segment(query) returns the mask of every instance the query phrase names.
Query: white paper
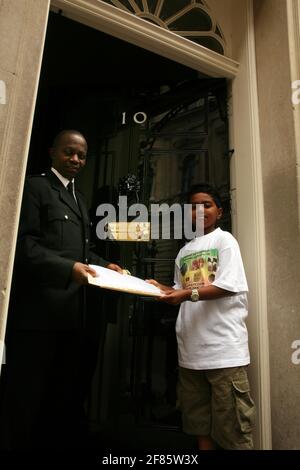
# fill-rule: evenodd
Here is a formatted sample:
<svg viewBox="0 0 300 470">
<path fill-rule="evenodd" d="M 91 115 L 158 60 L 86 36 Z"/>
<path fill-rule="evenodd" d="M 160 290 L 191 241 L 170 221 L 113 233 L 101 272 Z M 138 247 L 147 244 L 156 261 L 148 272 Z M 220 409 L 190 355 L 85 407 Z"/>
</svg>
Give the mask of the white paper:
<svg viewBox="0 0 300 470">
<path fill-rule="evenodd" d="M 129 275 L 125 274 L 121 274 L 115 271 L 96 265 L 90 265 L 90 267 L 96 271 L 98 275 L 94 277 L 88 274 L 88 280 L 89 284 L 97 285 L 98 286 L 104 288 L 121 291 L 140 295 L 157 296 L 161 296 L 163 295 L 159 288 L 139 278 Z"/>
</svg>

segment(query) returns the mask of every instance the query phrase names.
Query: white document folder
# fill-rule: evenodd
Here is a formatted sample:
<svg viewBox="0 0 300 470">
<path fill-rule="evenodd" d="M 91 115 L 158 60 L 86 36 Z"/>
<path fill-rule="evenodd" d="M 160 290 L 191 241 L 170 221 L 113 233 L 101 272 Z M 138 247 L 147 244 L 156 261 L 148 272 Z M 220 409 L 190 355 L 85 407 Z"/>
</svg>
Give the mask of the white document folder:
<svg viewBox="0 0 300 470">
<path fill-rule="evenodd" d="M 155 296 L 159 297 L 163 295 L 159 288 L 139 278 L 126 274 L 121 274 L 115 271 L 96 265 L 91 265 L 89 266 L 97 272 L 97 277 L 94 277 L 88 274 L 88 280 L 89 284 L 95 285 L 103 288 L 120 291 L 126 292 L 139 295 L 148 296 Z"/>
</svg>

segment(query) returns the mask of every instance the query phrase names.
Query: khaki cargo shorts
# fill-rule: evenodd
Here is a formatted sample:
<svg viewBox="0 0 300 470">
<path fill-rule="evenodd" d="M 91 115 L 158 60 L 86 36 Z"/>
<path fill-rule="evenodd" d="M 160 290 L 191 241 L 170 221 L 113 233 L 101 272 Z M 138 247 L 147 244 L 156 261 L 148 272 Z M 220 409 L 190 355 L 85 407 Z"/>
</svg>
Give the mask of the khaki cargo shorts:
<svg viewBox="0 0 300 470">
<path fill-rule="evenodd" d="M 255 413 L 255 406 L 250 394 L 250 390 L 246 367 L 240 367 L 206 370 L 193 370 L 179 367 L 178 386 L 177 391 L 179 408 L 182 412 L 183 430 L 188 434 L 199 436 L 210 435 L 217 444 L 225 449 L 238 449 L 245 450 L 253 448 L 252 432 Z"/>
</svg>

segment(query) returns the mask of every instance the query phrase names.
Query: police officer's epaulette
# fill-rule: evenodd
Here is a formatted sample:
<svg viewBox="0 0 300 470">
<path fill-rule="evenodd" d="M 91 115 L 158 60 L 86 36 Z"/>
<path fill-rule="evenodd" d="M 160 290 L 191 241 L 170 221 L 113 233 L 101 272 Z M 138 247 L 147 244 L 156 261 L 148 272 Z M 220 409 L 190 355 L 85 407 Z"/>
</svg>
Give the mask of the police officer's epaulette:
<svg viewBox="0 0 300 470">
<path fill-rule="evenodd" d="M 42 173 L 40 174 L 33 174 L 27 175 L 27 179 L 28 178 L 32 179 L 31 178 L 41 177 L 45 177 L 46 175 L 46 173 Z"/>
</svg>

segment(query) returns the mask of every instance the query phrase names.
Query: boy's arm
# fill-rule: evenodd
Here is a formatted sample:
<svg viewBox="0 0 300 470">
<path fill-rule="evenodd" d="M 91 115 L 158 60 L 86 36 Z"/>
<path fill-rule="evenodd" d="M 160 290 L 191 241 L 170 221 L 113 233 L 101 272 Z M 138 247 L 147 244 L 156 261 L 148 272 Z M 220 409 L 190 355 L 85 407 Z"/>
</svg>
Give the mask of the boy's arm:
<svg viewBox="0 0 300 470">
<path fill-rule="evenodd" d="M 213 285 L 208 285 L 210 286 L 205 286 L 198 289 L 199 297 L 199 301 L 206 300 L 213 300 L 234 295 L 236 293 L 223 289 L 222 289 Z M 185 301 L 191 301 L 191 295 L 192 289 L 177 289 L 170 292 L 166 292 L 163 296 L 158 299 L 162 301 L 172 305 L 176 305 L 181 303 Z"/>
<path fill-rule="evenodd" d="M 150 279 L 145 281 L 153 285 L 154 285 L 159 288 L 162 292 L 167 293 L 171 293 L 175 291 L 175 289 L 169 286 L 167 286 L 163 284 L 159 283 L 155 280 L 154 279 Z"/>
<path fill-rule="evenodd" d="M 174 283 L 174 287 L 168 286 L 160 283 L 153 279 L 147 280 L 145 281 L 147 282 L 154 285 L 160 289 L 164 294 L 171 294 L 175 292 L 177 290 L 182 288 L 182 286 L 180 280 L 180 272 L 175 259 L 175 264 Z"/>
</svg>

